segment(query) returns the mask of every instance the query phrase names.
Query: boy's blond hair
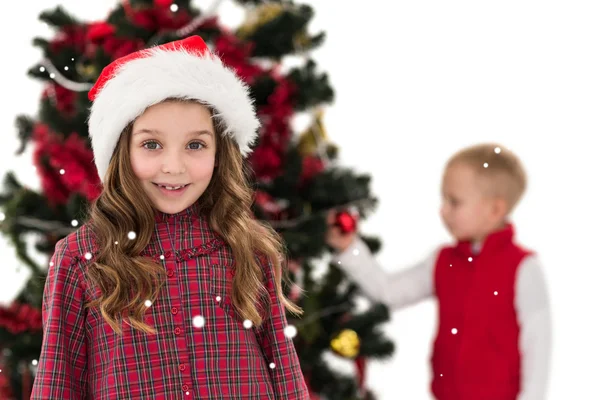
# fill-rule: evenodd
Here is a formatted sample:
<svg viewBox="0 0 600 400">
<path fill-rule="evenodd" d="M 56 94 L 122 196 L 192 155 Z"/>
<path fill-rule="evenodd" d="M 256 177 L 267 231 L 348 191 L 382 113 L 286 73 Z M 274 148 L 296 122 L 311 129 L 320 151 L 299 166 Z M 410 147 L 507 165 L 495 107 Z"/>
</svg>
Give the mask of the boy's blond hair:
<svg viewBox="0 0 600 400">
<path fill-rule="evenodd" d="M 452 156 L 447 163 L 446 168 L 459 164 L 466 165 L 474 168 L 476 172 L 484 181 L 485 186 L 490 195 L 495 196 L 499 196 L 507 202 L 507 214 L 513 210 L 522 197 L 526 189 L 527 183 L 527 176 L 520 160 L 515 154 L 499 144 L 491 143 L 484 143 L 468 147 L 459 151 Z"/>
</svg>

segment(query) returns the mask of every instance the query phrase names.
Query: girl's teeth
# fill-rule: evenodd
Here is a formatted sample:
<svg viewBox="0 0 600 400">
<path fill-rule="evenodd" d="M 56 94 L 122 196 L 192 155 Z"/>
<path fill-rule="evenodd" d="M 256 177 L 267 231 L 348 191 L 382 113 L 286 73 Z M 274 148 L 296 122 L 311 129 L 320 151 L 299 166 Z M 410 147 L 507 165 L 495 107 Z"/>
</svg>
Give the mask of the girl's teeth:
<svg viewBox="0 0 600 400">
<path fill-rule="evenodd" d="M 174 187 L 165 186 L 159 185 L 162 187 L 168 190 L 177 190 L 184 187 L 186 185 L 182 186 Z"/>
</svg>

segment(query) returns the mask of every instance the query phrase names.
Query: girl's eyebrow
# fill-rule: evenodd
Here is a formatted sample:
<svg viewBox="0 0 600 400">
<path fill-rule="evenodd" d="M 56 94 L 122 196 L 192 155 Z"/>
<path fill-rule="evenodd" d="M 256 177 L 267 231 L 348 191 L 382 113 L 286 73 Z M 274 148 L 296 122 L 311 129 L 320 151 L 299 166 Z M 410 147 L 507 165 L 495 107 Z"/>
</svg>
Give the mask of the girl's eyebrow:
<svg viewBox="0 0 600 400">
<path fill-rule="evenodd" d="M 160 131 L 155 129 L 149 129 L 143 128 L 133 133 L 134 136 L 140 134 L 145 134 L 143 133 L 150 134 L 160 136 L 164 134 Z M 188 132 L 188 137 L 189 135 L 200 136 L 206 134 L 206 135 L 213 136 L 213 132 L 212 132 L 208 130 L 196 130 L 198 131 L 194 131 Z"/>
</svg>

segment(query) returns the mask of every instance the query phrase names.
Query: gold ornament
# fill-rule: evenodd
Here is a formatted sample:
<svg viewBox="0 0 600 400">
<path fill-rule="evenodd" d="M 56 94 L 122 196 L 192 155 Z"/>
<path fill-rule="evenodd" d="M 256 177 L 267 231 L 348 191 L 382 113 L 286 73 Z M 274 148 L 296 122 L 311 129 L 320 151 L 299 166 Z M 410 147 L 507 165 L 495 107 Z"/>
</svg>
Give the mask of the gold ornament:
<svg viewBox="0 0 600 400">
<path fill-rule="evenodd" d="M 238 35 L 243 38 L 246 38 L 252 35 L 261 26 L 273 20 L 283 13 L 284 9 L 284 5 L 280 3 L 266 3 L 255 8 L 249 13 L 243 25 L 238 30 Z"/>
<path fill-rule="evenodd" d="M 76 69 L 79 75 L 85 78 L 94 78 L 97 76 L 98 70 L 94 64 L 90 64 L 78 63 L 76 65 Z"/>
<path fill-rule="evenodd" d="M 333 339 L 331 340 L 330 345 L 333 351 L 337 354 L 343 357 L 348 358 L 355 358 L 359 354 L 360 346 L 360 339 L 358 335 L 354 330 L 348 329 L 344 329 Z"/>
<path fill-rule="evenodd" d="M 320 148 L 325 149 L 327 142 L 327 135 L 322 120 L 324 111 L 320 110 L 316 114 L 315 122 L 305 132 L 300 135 L 297 146 L 300 155 L 305 156 L 314 155 Z"/>
<path fill-rule="evenodd" d="M 303 50 L 308 48 L 311 43 L 311 38 L 308 34 L 308 33 L 304 31 L 294 35 L 293 41 L 294 43 L 294 47 L 296 51 L 303 51 Z"/>
</svg>

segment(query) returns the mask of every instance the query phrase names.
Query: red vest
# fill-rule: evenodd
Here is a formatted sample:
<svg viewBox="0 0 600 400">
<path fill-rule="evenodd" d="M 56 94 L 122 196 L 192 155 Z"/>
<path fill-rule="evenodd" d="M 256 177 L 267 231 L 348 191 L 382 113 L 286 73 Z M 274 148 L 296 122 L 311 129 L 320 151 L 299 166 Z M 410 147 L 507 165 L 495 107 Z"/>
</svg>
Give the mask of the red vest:
<svg viewBox="0 0 600 400">
<path fill-rule="evenodd" d="M 471 242 L 460 242 L 454 247 L 448 247 L 441 250 L 435 268 L 435 292 L 438 300 L 439 328 L 432 355 L 433 380 L 431 389 L 438 400 L 516 400 L 520 387 L 519 329 L 514 301 L 517 270 L 521 262 L 530 253 L 513 243 L 514 229 L 510 223 L 503 229 L 489 235 L 484 242 L 479 254 L 472 253 Z"/>
</svg>

